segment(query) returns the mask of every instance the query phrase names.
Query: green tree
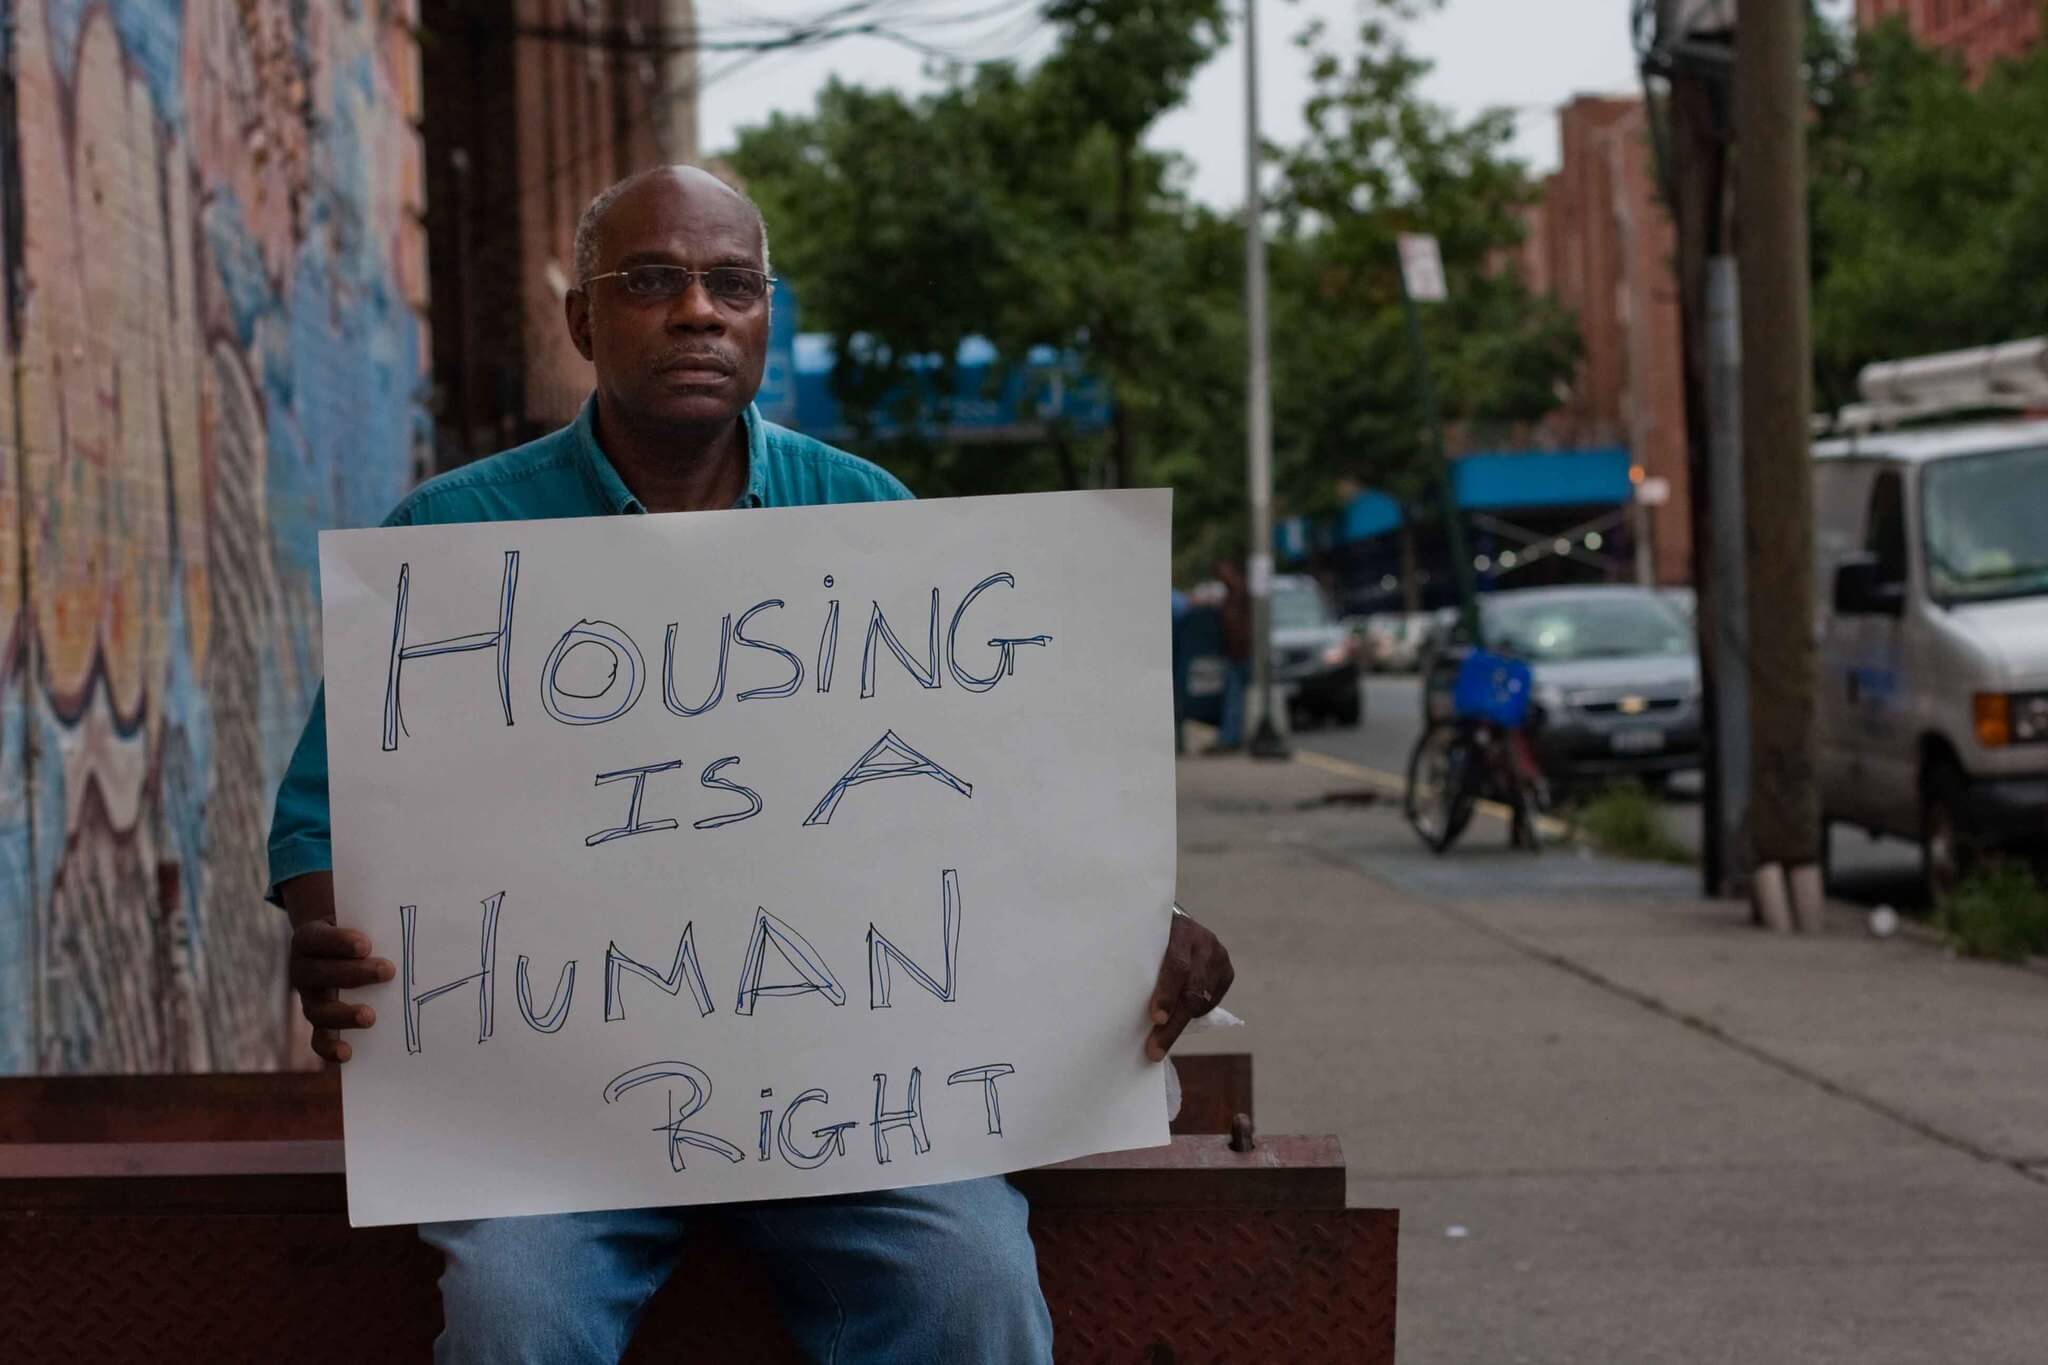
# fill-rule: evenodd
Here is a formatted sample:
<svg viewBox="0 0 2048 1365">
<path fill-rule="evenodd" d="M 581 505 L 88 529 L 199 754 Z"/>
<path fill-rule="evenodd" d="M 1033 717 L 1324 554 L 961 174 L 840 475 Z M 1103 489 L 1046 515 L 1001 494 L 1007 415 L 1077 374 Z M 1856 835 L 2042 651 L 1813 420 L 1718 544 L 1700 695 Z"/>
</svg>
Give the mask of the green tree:
<svg viewBox="0 0 2048 1365">
<path fill-rule="evenodd" d="M 2048 48 L 1995 66 L 1974 86 L 1954 57 L 1916 45 L 1902 24 L 1895 19 L 1818 45 L 1823 58 L 1808 64 L 1816 116 L 1811 137 L 1814 343 L 1818 397 L 1829 408 L 1853 400 L 1856 371 L 1870 361 L 2016 339 L 2043 331 L 2048 307 L 2048 138 Z"/>
<path fill-rule="evenodd" d="M 1119 395 L 1106 457 L 1106 483 L 1120 486 L 1137 471 L 1137 429 L 1157 414 L 1156 366 L 1178 302 L 1162 294 L 1157 274 L 1174 248 L 1173 198 L 1166 185 L 1167 160 L 1142 151 L 1141 140 L 1159 118 L 1185 100 L 1189 82 L 1224 42 L 1226 27 L 1221 0 L 1049 0 L 1044 12 L 1061 34 L 1059 45 L 1038 74 L 1043 98 L 1064 116 L 1077 156 L 1066 186 L 1096 191 L 1107 181 L 1107 195 L 1090 193 L 1068 202 L 1068 225 L 1076 230 L 1058 264 L 1073 279 L 1062 312 L 1039 325 L 1079 327 L 1090 337 L 1092 353 Z"/>
<path fill-rule="evenodd" d="M 913 404 L 950 390 L 945 370 L 963 337 L 981 333 L 1013 359 L 1038 343 L 1062 347 L 1111 386 L 1117 419 L 1107 434 L 1050 431 L 1042 443 L 998 449 L 911 437 L 865 446 L 929 495 L 1101 484 L 1170 483 L 1183 570 L 1245 550 L 1243 223 L 1188 200 L 1183 167 L 1142 142 L 1223 37 L 1216 0 L 1052 0 L 1045 9 L 1059 36 L 1051 56 L 1031 71 L 1001 62 L 952 73 L 942 90 L 918 98 L 831 85 L 810 114 L 779 117 L 742 133 L 733 161 L 774 223 L 777 268 L 797 285 L 807 326 L 830 332 L 842 356 L 833 383 L 856 422 L 891 395 Z M 1540 413 L 1572 366 L 1570 323 L 1489 264 L 1516 239 L 1529 184 L 1505 154 L 1505 115 L 1462 124 L 1419 98 L 1422 66 L 1399 48 L 1390 23 L 1435 0 L 1374 0 L 1355 55 L 1322 51 L 1308 140 L 1278 157 L 1271 257 L 1276 424 L 1283 501 L 1294 511 L 1329 510 L 1340 478 L 1419 489 L 1421 440 L 1396 294 L 1393 237 L 1398 230 L 1437 231 L 1456 281 L 1454 302 L 1430 323 L 1448 413 L 1472 421 Z M 940 381 L 917 388 L 918 366 L 938 366 Z"/>
<path fill-rule="evenodd" d="M 1305 140 L 1281 155 L 1283 229 L 1275 256 L 1276 432 L 1280 485 L 1296 509 L 1328 503 L 1345 482 L 1379 486 L 1409 504 L 1423 498 L 1436 469 L 1419 410 L 1400 297 L 1396 236 L 1407 231 L 1436 235 L 1451 285 L 1449 302 L 1423 310 L 1432 371 L 1446 420 L 1479 427 L 1535 419 L 1555 406 L 1558 387 L 1571 377 L 1580 351 L 1572 318 L 1553 301 L 1533 296 L 1503 260 L 1522 238 L 1522 213 L 1534 192 L 1523 168 L 1508 155 L 1511 115 L 1496 109 L 1465 122 L 1424 98 L 1419 87 L 1430 66 L 1404 49 L 1388 16 L 1372 15 L 1361 24 L 1349 50 L 1332 47 L 1314 25 L 1300 39 L 1314 55 Z"/>
<path fill-rule="evenodd" d="M 1222 38 L 1218 0 L 1054 0 L 1045 11 L 1060 35 L 1053 53 L 1032 72 L 999 62 L 956 73 L 941 92 L 915 99 L 833 85 L 811 115 L 779 117 L 742 133 L 732 160 L 777 227 L 775 259 L 800 290 L 807 324 L 832 333 L 842 358 L 833 383 L 850 416 L 873 413 L 886 394 L 906 395 L 912 362 L 945 364 L 966 335 L 985 335 L 1009 358 L 1045 343 L 1070 351 L 1116 395 L 1114 428 L 1094 438 L 1056 429 L 1037 447 L 955 447 L 911 437 L 891 443 L 887 461 L 926 491 L 948 493 L 1168 480 L 1200 467 L 1183 442 L 1210 434 L 1189 411 L 1187 376 L 1212 373 L 1222 353 L 1242 354 L 1241 273 L 1214 270 L 1218 221 L 1187 202 L 1176 162 L 1141 145 L 1153 121 L 1185 98 L 1187 84 Z M 1204 393 L 1191 406 L 1213 413 L 1222 397 Z"/>
<path fill-rule="evenodd" d="M 987 191 L 998 173 L 984 124 L 1001 121 L 1020 104 L 1014 71 L 990 65 L 971 82 L 916 102 L 891 91 L 870 91 L 832 81 L 810 115 L 774 115 L 766 125 L 744 131 L 732 159 L 775 229 L 777 271 L 799 283 L 807 322 L 832 332 L 841 354 L 834 376 L 839 396 L 856 422 L 872 416 L 886 393 L 902 390 L 915 362 L 932 353 L 951 358 L 961 340 L 984 323 L 988 285 L 1009 273 L 1015 246 L 1002 202 Z"/>
</svg>

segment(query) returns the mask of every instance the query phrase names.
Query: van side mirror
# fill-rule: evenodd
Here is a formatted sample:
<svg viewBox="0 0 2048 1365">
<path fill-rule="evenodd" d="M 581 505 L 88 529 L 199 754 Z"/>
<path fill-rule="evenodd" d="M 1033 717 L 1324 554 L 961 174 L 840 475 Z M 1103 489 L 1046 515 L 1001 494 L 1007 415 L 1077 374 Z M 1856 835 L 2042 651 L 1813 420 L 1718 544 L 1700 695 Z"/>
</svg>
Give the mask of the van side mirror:
<svg viewBox="0 0 2048 1365">
<path fill-rule="evenodd" d="M 1837 567 L 1833 585 L 1833 611 L 1840 616 L 1869 615 L 1901 616 L 1904 611 L 1905 586 L 1901 581 L 1882 579 L 1878 559 L 1872 555 L 1856 555 L 1845 560 Z"/>
</svg>

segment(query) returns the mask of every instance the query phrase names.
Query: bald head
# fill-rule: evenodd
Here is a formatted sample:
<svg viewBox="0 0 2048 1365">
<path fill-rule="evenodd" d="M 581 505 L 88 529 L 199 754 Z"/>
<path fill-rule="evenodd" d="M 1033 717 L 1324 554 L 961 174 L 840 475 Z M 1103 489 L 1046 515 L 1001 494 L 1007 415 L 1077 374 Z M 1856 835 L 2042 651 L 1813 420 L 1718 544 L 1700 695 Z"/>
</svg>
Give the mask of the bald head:
<svg viewBox="0 0 2048 1365">
<path fill-rule="evenodd" d="M 760 211 L 745 196 L 708 171 L 690 166 L 663 166 L 629 177 L 599 194 L 581 216 L 575 239 L 576 284 L 564 298 L 565 319 L 577 349 L 594 367 L 601 425 L 615 432 L 629 426 L 672 443 L 691 433 L 724 437 L 760 387 L 771 306 L 766 294 L 713 285 L 708 272 L 737 272 L 755 283 L 767 272 L 767 235 Z"/>
<path fill-rule="evenodd" d="M 655 182 L 668 181 L 692 195 L 724 196 L 743 206 L 758 226 L 762 270 L 770 273 L 768 233 L 763 215 L 751 199 L 717 176 L 701 167 L 680 164 L 648 168 L 618 181 L 597 194 L 581 214 L 575 232 L 573 250 L 576 282 L 586 280 L 598 271 L 603 221 L 615 204 L 637 191 L 654 189 Z"/>
</svg>

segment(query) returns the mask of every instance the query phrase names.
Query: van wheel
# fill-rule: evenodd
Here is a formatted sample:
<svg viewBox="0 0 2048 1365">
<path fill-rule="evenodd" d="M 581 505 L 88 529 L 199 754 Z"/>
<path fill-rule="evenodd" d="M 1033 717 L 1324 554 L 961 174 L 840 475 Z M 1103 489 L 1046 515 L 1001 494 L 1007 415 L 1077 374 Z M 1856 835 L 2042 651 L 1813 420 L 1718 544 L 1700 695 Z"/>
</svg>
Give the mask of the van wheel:
<svg viewBox="0 0 2048 1365">
<path fill-rule="evenodd" d="M 1941 761 L 1922 780 L 1922 864 L 1924 885 L 1931 904 L 1937 906 L 1957 889 L 1972 868 L 1974 850 L 1963 830 L 1959 814 L 1963 778 L 1952 762 Z"/>
</svg>

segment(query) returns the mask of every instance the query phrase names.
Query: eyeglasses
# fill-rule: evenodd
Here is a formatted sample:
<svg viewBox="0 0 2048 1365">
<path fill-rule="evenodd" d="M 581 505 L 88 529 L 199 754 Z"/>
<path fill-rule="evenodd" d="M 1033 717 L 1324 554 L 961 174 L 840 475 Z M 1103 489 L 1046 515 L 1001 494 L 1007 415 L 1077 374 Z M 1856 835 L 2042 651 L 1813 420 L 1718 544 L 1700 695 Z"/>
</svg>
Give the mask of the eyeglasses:
<svg viewBox="0 0 2048 1365">
<path fill-rule="evenodd" d="M 761 300 L 777 279 L 760 271 L 741 267 L 721 266 L 699 271 L 680 266 L 661 264 L 645 264 L 590 277 L 582 281 L 579 288 L 604 279 L 619 279 L 627 297 L 637 302 L 659 302 L 673 300 L 686 294 L 694 281 L 701 279 L 708 294 L 718 302 L 737 307 L 746 307 Z"/>
</svg>

